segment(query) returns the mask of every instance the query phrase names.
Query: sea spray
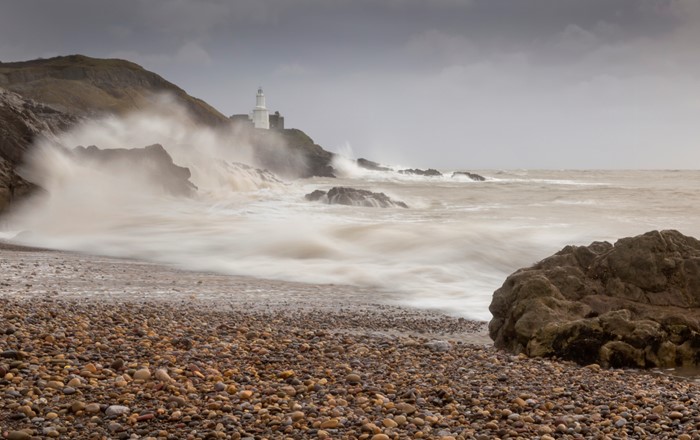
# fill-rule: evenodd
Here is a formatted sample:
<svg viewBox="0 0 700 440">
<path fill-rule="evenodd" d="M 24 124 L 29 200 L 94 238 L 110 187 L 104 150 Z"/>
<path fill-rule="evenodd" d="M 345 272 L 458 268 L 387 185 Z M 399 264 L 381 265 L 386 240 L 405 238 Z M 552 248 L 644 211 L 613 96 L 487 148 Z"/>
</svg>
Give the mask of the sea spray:
<svg viewBox="0 0 700 440">
<path fill-rule="evenodd" d="M 329 283 L 363 286 L 376 292 L 371 301 L 397 303 L 444 310 L 457 315 L 487 320 L 491 295 L 512 271 L 528 266 L 570 244 L 587 244 L 595 240 L 609 240 L 662 228 L 676 228 L 689 235 L 700 235 L 695 219 L 700 213 L 700 180 L 694 172 L 478 171 L 489 179 L 483 183 L 451 178 L 449 173 L 438 179 L 387 172 L 352 171 L 344 178 L 283 181 L 244 162 L 246 153 L 234 151 L 239 142 L 215 131 L 180 130 L 180 116 L 159 115 L 149 122 L 136 119 L 107 119 L 104 134 L 96 121 L 67 134 L 61 141 L 66 146 L 95 144 L 99 147 L 142 147 L 159 140 L 177 165 L 189 167 L 198 190 L 191 198 L 165 194 L 140 176 L 128 172 L 110 173 L 81 162 L 66 150 L 46 145 L 38 146 L 25 171 L 47 191 L 14 213 L 4 229 L 25 232 L 16 240 L 25 244 L 169 263 L 180 268 L 320 284 Z M 303 195 L 317 189 L 326 190 L 333 186 L 346 186 L 382 192 L 407 203 L 411 209 L 383 209 L 328 205 L 306 202 Z"/>
</svg>

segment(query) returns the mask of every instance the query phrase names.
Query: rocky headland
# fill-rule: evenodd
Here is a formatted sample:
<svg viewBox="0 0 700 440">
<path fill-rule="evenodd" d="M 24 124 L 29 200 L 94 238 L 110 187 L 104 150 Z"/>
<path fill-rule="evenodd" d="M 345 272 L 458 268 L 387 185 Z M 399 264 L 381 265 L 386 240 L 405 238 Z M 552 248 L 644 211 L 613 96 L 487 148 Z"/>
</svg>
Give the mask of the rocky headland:
<svg viewBox="0 0 700 440">
<path fill-rule="evenodd" d="M 88 119 L 111 115 L 122 115 L 141 110 L 158 103 L 165 94 L 172 104 L 183 108 L 195 124 L 225 131 L 231 122 L 228 118 L 203 101 L 188 95 L 185 91 L 156 74 L 126 60 L 92 58 L 80 55 L 0 64 L 0 212 L 35 189 L 36 185 L 25 178 L 19 170 L 26 153 L 37 140 L 44 138 L 55 140 L 59 134 Z M 285 178 L 334 177 L 333 154 L 325 150 L 299 129 L 253 130 L 249 133 L 231 133 L 231 149 L 240 143 L 252 147 L 255 164 Z M 76 145 L 62 145 L 68 150 Z"/>
<path fill-rule="evenodd" d="M 570 246 L 529 268 L 522 269 L 512 274 L 494 294 L 490 309 L 493 315 L 489 328 L 496 347 L 531 356 L 554 356 L 586 364 L 599 364 L 605 367 L 667 367 L 700 365 L 700 241 L 671 230 L 650 232 L 640 236 L 621 239 L 613 245 L 606 242 L 596 242 L 588 246 Z"/>
</svg>

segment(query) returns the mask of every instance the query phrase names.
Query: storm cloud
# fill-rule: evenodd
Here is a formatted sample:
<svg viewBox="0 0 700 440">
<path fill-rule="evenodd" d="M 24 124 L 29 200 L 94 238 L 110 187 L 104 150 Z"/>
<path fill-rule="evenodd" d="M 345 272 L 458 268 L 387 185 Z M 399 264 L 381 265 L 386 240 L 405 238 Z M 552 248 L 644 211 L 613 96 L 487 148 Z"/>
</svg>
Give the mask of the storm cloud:
<svg viewBox="0 0 700 440">
<path fill-rule="evenodd" d="M 466 168 L 697 168 L 700 158 L 700 60 L 696 48 L 700 40 L 700 1 L 686 0 L 326 0 L 128 0 L 119 2 L 10 0 L 3 2 L 0 18 L 0 61 L 11 61 L 76 53 L 130 59 L 158 73 L 227 114 L 247 112 L 252 107 L 257 86 L 264 86 L 269 107 L 284 114 L 288 126 L 301 128 L 327 149 L 345 151 L 387 163 L 421 167 Z"/>
</svg>

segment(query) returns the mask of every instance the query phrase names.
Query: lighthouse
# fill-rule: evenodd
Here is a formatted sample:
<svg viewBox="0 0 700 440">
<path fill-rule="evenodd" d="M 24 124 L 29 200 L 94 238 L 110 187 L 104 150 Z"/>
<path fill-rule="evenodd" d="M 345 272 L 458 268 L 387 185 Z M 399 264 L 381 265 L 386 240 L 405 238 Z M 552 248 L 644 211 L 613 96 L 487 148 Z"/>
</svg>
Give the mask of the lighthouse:
<svg viewBox="0 0 700 440">
<path fill-rule="evenodd" d="M 253 122 L 255 128 L 268 129 L 270 128 L 269 121 L 269 113 L 265 103 L 265 97 L 263 92 L 262 87 L 259 87 L 257 92 L 256 99 L 256 105 L 253 111 Z"/>
<path fill-rule="evenodd" d="M 271 115 L 266 107 L 265 96 L 261 87 L 257 89 L 256 101 L 256 105 L 252 111 L 246 114 L 235 114 L 229 117 L 231 121 L 235 126 L 247 129 L 253 128 L 279 130 L 284 130 L 284 117 L 277 110 Z"/>
</svg>

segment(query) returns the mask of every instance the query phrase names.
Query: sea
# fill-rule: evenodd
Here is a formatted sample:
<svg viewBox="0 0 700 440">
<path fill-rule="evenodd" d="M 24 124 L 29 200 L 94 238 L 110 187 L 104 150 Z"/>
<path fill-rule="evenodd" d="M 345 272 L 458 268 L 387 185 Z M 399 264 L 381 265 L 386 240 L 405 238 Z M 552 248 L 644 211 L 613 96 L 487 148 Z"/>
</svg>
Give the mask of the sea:
<svg viewBox="0 0 700 440">
<path fill-rule="evenodd" d="M 63 152 L 46 151 L 35 166 L 42 174 L 42 186 L 48 190 L 2 221 L 1 236 L 28 245 L 158 262 L 184 269 L 323 285 L 356 286 L 370 293 L 368 301 L 441 311 L 452 315 L 484 321 L 491 319 L 489 307 L 493 292 L 501 286 L 509 274 L 549 256 L 567 245 L 587 245 L 594 241 L 611 241 L 653 230 L 674 229 L 700 238 L 700 171 L 670 170 L 603 170 L 443 169 L 438 177 L 402 174 L 394 171 L 372 171 L 358 167 L 353 160 L 340 158 L 335 165 L 339 178 L 282 179 L 222 160 L 187 161 L 187 157 L 171 152 L 177 164 L 189 167 L 198 192 L 190 198 L 164 194 L 123 169 L 111 176 L 74 161 Z M 317 189 L 326 190 L 338 186 L 381 192 L 408 205 L 408 209 L 333 205 L 305 200 L 305 195 Z M 468 170 L 486 178 L 479 182 L 452 172 Z"/>
</svg>

